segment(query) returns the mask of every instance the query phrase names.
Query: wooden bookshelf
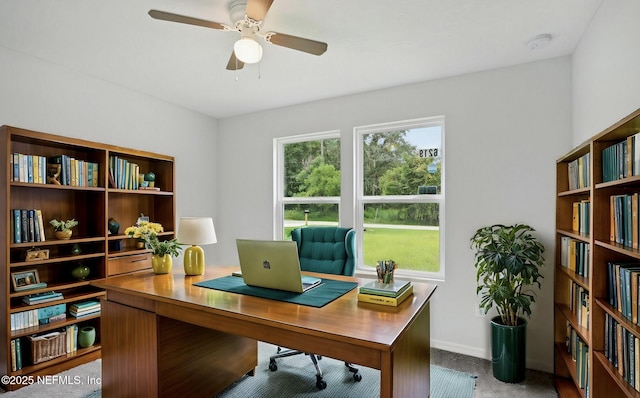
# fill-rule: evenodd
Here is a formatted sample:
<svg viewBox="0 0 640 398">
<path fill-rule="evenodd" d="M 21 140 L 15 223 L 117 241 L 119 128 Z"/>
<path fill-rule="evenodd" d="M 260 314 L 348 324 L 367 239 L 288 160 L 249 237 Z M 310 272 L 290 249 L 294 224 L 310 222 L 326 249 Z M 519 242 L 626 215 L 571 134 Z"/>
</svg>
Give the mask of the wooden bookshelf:
<svg viewBox="0 0 640 398">
<path fill-rule="evenodd" d="M 639 109 L 571 151 L 557 161 L 556 231 L 554 315 L 554 346 L 556 386 L 560 397 L 628 397 L 639 398 L 640 363 L 636 353 L 640 351 L 640 320 L 629 319 L 622 311 L 622 302 L 610 302 L 610 292 L 620 288 L 620 277 L 611 277 L 609 264 L 640 263 L 640 251 L 636 245 L 638 233 L 638 212 L 633 211 L 633 194 L 640 194 L 640 151 L 634 147 L 640 148 L 640 134 L 640 113 Z M 583 272 L 573 269 L 568 259 L 578 255 L 572 251 L 570 241 L 588 245 L 588 251 L 582 255 Z M 589 322 L 580 324 L 571 305 L 587 305 Z M 630 294 L 637 287 L 629 282 L 629 296 L 626 300 L 630 308 L 638 308 L 639 294 Z M 583 361 L 575 353 L 576 339 L 580 339 L 587 348 Z M 573 295 L 576 289 L 586 292 L 584 303 L 576 303 Z M 610 327 L 627 337 L 625 344 L 612 340 L 616 333 L 610 333 Z M 589 203 L 584 214 L 575 214 L 576 203 Z M 579 162 L 583 165 L 582 178 L 575 177 L 574 169 Z M 619 155 L 612 156 L 609 147 L 619 144 Z M 587 228 L 576 228 L 576 215 L 578 224 Z M 628 280 L 640 277 L 640 273 L 632 277 Z M 584 365 L 584 376 L 579 375 Z M 613 204 L 620 195 L 618 205 Z M 621 209 L 617 215 L 614 208 Z M 575 180 L 584 182 L 576 185 Z"/>
<path fill-rule="evenodd" d="M 92 284 L 112 276 L 149 269 L 151 265 L 150 251 L 136 247 L 136 241 L 124 235 L 125 228 L 135 224 L 141 213 L 165 227 L 160 239 L 175 238 L 174 158 L 168 156 L 2 125 L 0 129 L 0 159 L 2 179 L 6 194 L 0 197 L 0 222 L 4 227 L 0 240 L 5 257 L 5 272 L 0 273 L 3 292 L 0 296 L 0 308 L 4 309 L 4 325 L 0 330 L 0 374 L 9 376 L 10 384 L 2 383 L 2 389 L 15 390 L 40 376 L 55 374 L 78 365 L 100 358 L 100 313 L 75 319 L 67 310 L 73 303 L 104 298 L 105 292 Z M 29 362 L 29 336 L 65 330 L 74 324 L 79 327 L 92 326 L 96 329 L 96 342 L 92 347 L 78 349 L 50 360 L 34 364 Z M 155 185 L 160 190 L 142 190 L 133 185 L 117 188 L 111 183 L 110 160 L 114 157 L 136 164 L 140 173 L 154 172 L 156 177 Z M 41 210 L 43 228 L 38 230 L 45 240 L 22 239 L 16 244 L 13 209 Z M 32 323 L 29 327 L 12 328 L 12 322 L 18 313 L 59 304 L 66 304 L 66 319 L 46 324 Z M 64 155 L 80 162 L 73 163 L 75 180 L 71 185 L 58 185 L 44 178 L 53 158 Z M 39 278 L 46 286 L 28 290 L 14 290 L 12 283 L 12 274 L 32 271 L 36 270 Z M 49 220 L 75 218 L 79 222 L 70 240 L 56 240 Z M 33 177 L 24 181 L 14 180 L 14 153 L 30 156 L 33 160 Z M 54 301 L 33 305 L 23 304 L 23 296 L 51 291 L 60 292 L 64 297 Z M 22 351 L 21 369 L 12 370 L 12 340 L 19 340 Z M 35 248 L 48 251 L 48 258 L 26 261 L 26 252 Z M 83 280 L 73 278 L 71 271 L 79 265 L 90 267 L 89 276 Z M 109 218 L 113 218 L 120 223 L 119 233 L 111 235 L 107 228 Z M 51 160 L 36 171 L 35 165 L 41 163 L 42 159 Z"/>
</svg>

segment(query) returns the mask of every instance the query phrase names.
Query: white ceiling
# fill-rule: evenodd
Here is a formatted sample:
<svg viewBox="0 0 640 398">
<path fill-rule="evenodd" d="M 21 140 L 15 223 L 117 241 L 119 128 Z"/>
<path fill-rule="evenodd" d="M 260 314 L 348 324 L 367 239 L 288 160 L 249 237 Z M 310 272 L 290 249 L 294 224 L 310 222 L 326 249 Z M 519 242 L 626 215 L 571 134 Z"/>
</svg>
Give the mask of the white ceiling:
<svg viewBox="0 0 640 398">
<path fill-rule="evenodd" d="M 0 46 L 86 74 L 217 118 L 222 118 L 300 103 L 551 58 L 572 53 L 603 0 L 275 0 L 262 25 L 261 32 L 274 31 L 304 37 L 328 43 L 328 51 L 320 57 L 264 43 L 263 61 L 236 72 L 224 69 L 239 34 L 152 19 L 146 12 L 155 9 L 230 24 L 227 0 L 1 0 L 0 5 Z M 540 34 L 550 34 L 553 41 L 545 48 L 530 50 L 526 43 Z"/>
</svg>

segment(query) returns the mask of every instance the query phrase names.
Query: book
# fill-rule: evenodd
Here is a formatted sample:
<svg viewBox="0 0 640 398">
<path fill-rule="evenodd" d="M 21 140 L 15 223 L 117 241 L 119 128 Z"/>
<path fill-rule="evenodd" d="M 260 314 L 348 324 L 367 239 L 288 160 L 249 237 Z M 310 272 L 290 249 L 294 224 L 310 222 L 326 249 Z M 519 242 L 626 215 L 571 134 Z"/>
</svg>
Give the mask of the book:
<svg viewBox="0 0 640 398">
<path fill-rule="evenodd" d="M 93 300 L 90 300 L 86 301 L 73 303 L 70 307 L 70 308 L 75 309 L 81 309 L 89 307 L 93 307 L 98 306 L 99 308 L 100 303 L 99 301 Z"/>
<path fill-rule="evenodd" d="M 364 302 L 384 305 L 389 306 L 397 306 L 404 302 L 408 297 L 412 295 L 413 291 L 413 285 L 409 285 L 399 296 L 395 297 L 391 297 L 372 294 L 358 293 L 358 301 Z"/>
<path fill-rule="evenodd" d="M 66 314 L 67 308 L 65 303 L 62 303 L 37 309 L 38 324 L 45 324 L 53 322 L 60 319 L 66 319 Z"/>
<path fill-rule="evenodd" d="M 359 292 L 361 293 L 377 295 L 382 295 L 390 297 L 397 297 L 411 285 L 410 281 L 405 281 L 395 280 L 394 282 L 388 283 L 384 283 L 375 281 L 367 283 L 359 288 Z"/>
<path fill-rule="evenodd" d="M 24 296 L 22 300 L 25 304 L 32 305 L 39 304 L 51 301 L 59 300 L 64 298 L 62 293 L 56 292 L 50 291 L 52 292 L 45 292 L 32 295 Z"/>
</svg>

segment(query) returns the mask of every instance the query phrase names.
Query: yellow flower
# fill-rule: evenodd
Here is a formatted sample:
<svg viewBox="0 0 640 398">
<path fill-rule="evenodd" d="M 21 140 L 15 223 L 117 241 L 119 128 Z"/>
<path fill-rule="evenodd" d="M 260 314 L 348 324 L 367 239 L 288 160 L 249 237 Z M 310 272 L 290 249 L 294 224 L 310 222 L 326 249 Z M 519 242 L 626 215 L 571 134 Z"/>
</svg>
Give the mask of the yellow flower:
<svg viewBox="0 0 640 398">
<path fill-rule="evenodd" d="M 132 238 L 140 238 L 146 240 L 150 239 L 151 235 L 156 235 L 159 233 L 164 232 L 162 224 L 146 221 L 142 221 L 136 225 L 132 226 L 125 229 L 125 234 Z"/>
</svg>

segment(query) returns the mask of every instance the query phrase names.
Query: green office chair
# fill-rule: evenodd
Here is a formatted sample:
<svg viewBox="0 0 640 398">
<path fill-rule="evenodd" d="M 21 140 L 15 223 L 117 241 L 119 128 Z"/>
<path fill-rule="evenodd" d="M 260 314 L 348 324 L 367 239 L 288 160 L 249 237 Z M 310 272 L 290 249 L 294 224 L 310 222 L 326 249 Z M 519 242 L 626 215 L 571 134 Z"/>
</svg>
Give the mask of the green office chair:
<svg viewBox="0 0 640 398">
<path fill-rule="evenodd" d="M 301 270 L 305 271 L 352 276 L 354 274 L 356 265 L 355 232 L 352 228 L 328 227 L 304 227 L 292 231 L 291 235 L 293 241 L 297 242 Z M 301 354 L 308 355 L 315 366 L 316 372 L 316 385 L 318 389 L 324 389 L 327 385 L 324 379 L 318 361 L 322 357 L 312 353 L 306 353 L 296 350 L 278 348 L 277 353 L 270 357 L 269 370 L 277 371 L 276 359 Z M 354 380 L 359 382 L 362 378 L 357 369 L 345 361 L 345 365 L 353 375 Z"/>
</svg>

